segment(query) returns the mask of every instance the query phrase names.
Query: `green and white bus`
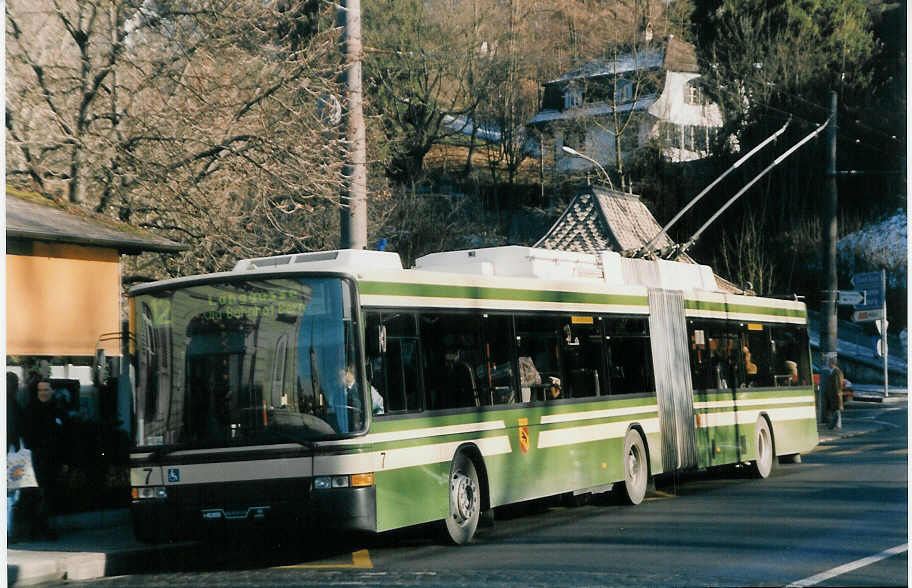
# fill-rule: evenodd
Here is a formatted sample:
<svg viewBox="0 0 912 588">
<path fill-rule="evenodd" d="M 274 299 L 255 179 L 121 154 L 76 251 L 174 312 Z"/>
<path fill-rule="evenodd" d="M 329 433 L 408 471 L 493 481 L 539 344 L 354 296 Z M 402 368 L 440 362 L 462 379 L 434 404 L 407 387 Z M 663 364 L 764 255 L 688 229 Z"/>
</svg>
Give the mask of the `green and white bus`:
<svg viewBox="0 0 912 588">
<path fill-rule="evenodd" d="M 616 490 L 633 505 L 643 500 L 651 476 L 734 463 L 751 463 L 760 477 L 768 476 L 777 459 L 790 459 L 812 449 L 818 441 L 805 308 L 800 302 L 724 293 L 707 266 L 658 260 L 628 259 L 610 251 L 595 255 L 512 246 L 431 254 L 404 270 L 396 253 L 348 250 L 241 260 L 232 271 L 149 283 L 131 290 L 131 319 L 136 375 L 134 417 L 135 446 L 131 453 L 132 508 L 137 535 L 146 541 L 172 539 L 210 526 L 274 520 L 348 531 L 378 532 L 435 521 L 454 544 L 470 542 L 482 512 L 501 505 L 561 494 Z"/>
</svg>

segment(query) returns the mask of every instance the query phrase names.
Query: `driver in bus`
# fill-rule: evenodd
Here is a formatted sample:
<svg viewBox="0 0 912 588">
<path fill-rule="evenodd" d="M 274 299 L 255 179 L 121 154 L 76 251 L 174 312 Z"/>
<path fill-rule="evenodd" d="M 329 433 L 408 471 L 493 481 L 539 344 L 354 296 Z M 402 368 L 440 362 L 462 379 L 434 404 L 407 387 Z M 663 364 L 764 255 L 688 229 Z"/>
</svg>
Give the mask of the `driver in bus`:
<svg viewBox="0 0 912 588">
<path fill-rule="evenodd" d="M 354 369 L 352 365 L 348 365 L 345 369 L 343 377 L 343 384 L 346 394 L 346 401 L 349 406 L 355 407 L 360 410 L 361 404 L 360 390 L 357 384 Z M 372 411 L 375 416 L 384 412 L 384 400 L 375 387 L 371 385 L 371 389 Z"/>
</svg>

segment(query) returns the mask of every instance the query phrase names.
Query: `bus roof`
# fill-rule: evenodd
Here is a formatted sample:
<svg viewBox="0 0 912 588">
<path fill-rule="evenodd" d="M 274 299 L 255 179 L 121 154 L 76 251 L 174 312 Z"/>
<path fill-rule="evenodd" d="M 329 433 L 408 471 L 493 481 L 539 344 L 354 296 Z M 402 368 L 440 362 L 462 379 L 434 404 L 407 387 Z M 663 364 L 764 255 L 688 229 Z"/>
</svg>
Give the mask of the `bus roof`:
<svg viewBox="0 0 912 588">
<path fill-rule="evenodd" d="M 647 292 L 654 288 L 682 291 L 687 302 L 686 314 L 690 317 L 721 318 L 750 321 L 806 322 L 806 308 L 801 302 L 730 294 L 721 289 L 710 266 L 672 261 L 626 258 L 611 250 L 593 254 L 519 246 L 504 246 L 435 253 L 418 258 L 413 269 L 403 269 L 398 253 L 366 250 L 340 250 L 286 255 L 242 260 L 229 272 L 173 279 L 135 286 L 130 293 L 137 294 L 156 289 L 182 286 L 217 279 L 311 272 L 325 272 L 351 275 L 358 281 L 364 306 L 451 306 L 471 308 L 532 308 L 592 312 L 648 313 Z"/>
</svg>

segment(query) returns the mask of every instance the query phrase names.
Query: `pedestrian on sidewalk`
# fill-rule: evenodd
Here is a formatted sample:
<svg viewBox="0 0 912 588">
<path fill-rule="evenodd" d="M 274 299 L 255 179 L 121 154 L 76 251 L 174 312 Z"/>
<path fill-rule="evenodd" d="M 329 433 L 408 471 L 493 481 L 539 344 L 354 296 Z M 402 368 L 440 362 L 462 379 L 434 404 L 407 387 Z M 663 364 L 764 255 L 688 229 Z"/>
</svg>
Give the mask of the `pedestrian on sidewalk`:
<svg viewBox="0 0 912 588">
<path fill-rule="evenodd" d="M 32 495 L 27 508 L 32 522 L 32 536 L 53 540 L 57 540 L 57 532 L 51 527 L 49 518 L 53 507 L 54 501 L 58 496 L 58 483 L 61 473 L 65 473 L 67 467 L 63 462 L 65 440 L 64 433 L 64 422 L 65 416 L 54 400 L 54 392 L 49 379 L 40 377 L 32 383 L 32 392 L 30 401 L 25 410 L 23 426 L 25 443 L 32 453 L 33 465 L 39 486 L 35 489 L 28 489 Z"/>
<path fill-rule="evenodd" d="M 844 379 L 843 373 L 838 366 L 836 357 L 831 357 L 828 361 L 829 371 L 825 380 L 824 392 L 824 396 L 826 412 L 826 420 L 829 429 L 841 429 L 841 413 L 844 409 L 842 391 L 843 391 Z"/>
<path fill-rule="evenodd" d="M 23 415 L 18 402 L 19 378 L 14 372 L 6 372 L 6 414 L 7 454 L 20 450 L 23 435 L 22 426 Z M 18 489 L 7 489 L 7 525 L 8 543 L 15 543 L 19 541 L 22 535 L 22 524 L 15 515 L 22 491 Z"/>
</svg>

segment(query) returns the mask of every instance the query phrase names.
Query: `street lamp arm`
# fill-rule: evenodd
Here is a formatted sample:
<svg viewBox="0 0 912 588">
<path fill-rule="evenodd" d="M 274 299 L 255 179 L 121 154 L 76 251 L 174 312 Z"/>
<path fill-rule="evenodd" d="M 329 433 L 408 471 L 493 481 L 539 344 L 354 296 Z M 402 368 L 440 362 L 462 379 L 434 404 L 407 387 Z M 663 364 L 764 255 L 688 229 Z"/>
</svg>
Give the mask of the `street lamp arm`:
<svg viewBox="0 0 912 588">
<path fill-rule="evenodd" d="M 608 174 L 601 164 L 594 159 L 587 156 L 563 144 L 562 150 L 570 155 L 578 157 L 593 163 L 600 171 L 603 175 L 609 186 L 613 191 L 613 184 Z"/>
</svg>

